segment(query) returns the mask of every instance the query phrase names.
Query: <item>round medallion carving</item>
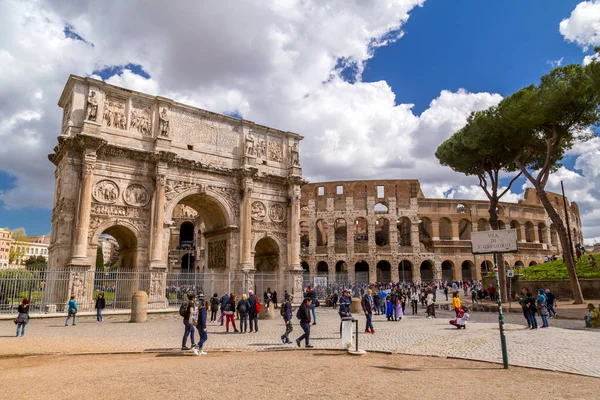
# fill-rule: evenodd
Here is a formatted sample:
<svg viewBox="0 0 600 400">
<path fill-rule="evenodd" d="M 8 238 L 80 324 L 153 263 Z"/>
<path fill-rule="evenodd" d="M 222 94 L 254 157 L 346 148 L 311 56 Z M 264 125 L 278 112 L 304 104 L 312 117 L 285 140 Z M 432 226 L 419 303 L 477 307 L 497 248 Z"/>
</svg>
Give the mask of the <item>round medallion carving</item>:
<svg viewBox="0 0 600 400">
<path fill-rule="evenodd" d="M 148 192 L 146 188 L 139 184 L 133 184 L 128 186 L 123 195 L 125 203 L 132 206 L 145 206 L 149 201 L 150 197 Z"/>
<path fill-rule="evenodd" d="M 274 222 L 281 222 L 284 220 L 285 216 L 285 210 L 283 206 L 279 204 L 274 204 L 270 206 L 269 213 L 269 218 Z"/>
<path fill-rule="evenodd" d="M 263 220 L 266 216 L 266 209 L 265 205 L 261 202 L 260 201 L 256 201 L 252 203 L 251 208 L 251 214 L 253 219 L 259 220 Z"/>
<path fill-rule="evenodd" d="M 119 189 L 116 183 L 110 180 L 102 180 L 97 182 L 93 190 L 93 196 L 96 201 L 103 203 L 115 203 L 119 196 Z"/>
</svg>

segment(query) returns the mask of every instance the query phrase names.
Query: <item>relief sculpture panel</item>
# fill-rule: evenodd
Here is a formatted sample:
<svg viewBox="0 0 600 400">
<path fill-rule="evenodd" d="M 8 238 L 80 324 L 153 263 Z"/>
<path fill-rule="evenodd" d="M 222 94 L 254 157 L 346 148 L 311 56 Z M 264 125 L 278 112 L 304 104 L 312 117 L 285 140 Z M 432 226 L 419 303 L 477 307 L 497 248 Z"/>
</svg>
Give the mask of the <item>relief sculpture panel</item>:
<svg viewBox="0 0 600 400">
<path fill-rule="evenodd" d="M 268 157 L 270 161 L 281 162 L 283 162 L 283 145 L 281 141 L 279 140 L 270 140 L 268 143 Z"/>
<path fill-rule="evenodd" d="M 147 189 L 143 186 L 139 184 L 133 184 L 128 186 L 124 193 L 124 199 L 127 204 L 134 206 L 145 206 L 149 201 L 150 197 Z"/>
<path fill-rule="evenodd" d="M 125 111 L 126 107 L 125 101 L 119 99 L 113 98 L 106 98 L 104 103 L 103 118 L 103 125 L 109 127 L 125 130 L 126 128 L 126 115 Z"/>
<path fill-rule="evenodd" d="M 285 216 L 285 211 L 284 207 L 280 204 L 272 204 L 269 210 L 269 218 L 274 222 L 281 222 L 284 220 Z"/>
<path fill-rule="evenodd" d="M 130 115 L 130 129 L 142 134 L 147 135 L 152 135 L 152 108 L 149 104 L 135 100 L 132 100 L 132 109 Z"/>
<path fill-rule="evenodd" d="M 208 242 L 208 262 L 207 266 L 212 269 L 221 268 L 225 268 L 227 261 L 226 262 L 227 254 L 227 240 L 218 240 L 220 241 Z"/>
<path fill-rule="evenodd" d="M 112 181 L 108 180 L 102 180 L 97 182 L 93 190 L 93 196 L 96 201 L 103 203 L 115 203 L 119 195 L 119 189 L 116 183 Z"/>
<path fill-rule="evenodd" d="M 252 219 L 259 220 L 263 220 L 266 216 L 266 208 L 264 204 L 262 202 L 258 201 L 254 201 L 251 205 L 251 213 Z"/>
</svg>

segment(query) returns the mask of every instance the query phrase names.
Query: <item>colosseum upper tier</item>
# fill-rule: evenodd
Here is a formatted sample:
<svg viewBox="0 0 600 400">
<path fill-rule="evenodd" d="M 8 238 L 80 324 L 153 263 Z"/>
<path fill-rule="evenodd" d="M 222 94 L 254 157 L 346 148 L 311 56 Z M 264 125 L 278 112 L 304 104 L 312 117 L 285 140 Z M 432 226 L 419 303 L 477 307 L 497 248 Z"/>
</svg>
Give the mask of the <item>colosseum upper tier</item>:
<svg viewBox="0 0 600 400">
<path fill-rule="evenodd" d="M 302 267 L 310 276 L 327 275 L 339 281 L 347 280 L 351 282 L 451 280 L 456 279 L 479 279 L 492 268 L 492 257 L 488 255 L 473 255 L 471 251 L 471 232 L 490 230 L 488 201 L 425 198 L 418 180 L 370 180 L 366 181 L 346 181 L 306 184 L 302 189 L 300 218 Z M 519 252 L 505 255 L 505 264 L 518 268 L 543 262 L 545 257 L 562 255 L 558 236 L 534 189 L 527 189 L 522 200 L 517 203 L 501 202 L 498 208 L 501 229 L 517 228 Z M 577 204 L 567 202 L 573 243 L 582 242 L 581 220 Z M 557 210 L 564 218 L 564 204 L 562 195 L 547 193 Z"/>
</svg>

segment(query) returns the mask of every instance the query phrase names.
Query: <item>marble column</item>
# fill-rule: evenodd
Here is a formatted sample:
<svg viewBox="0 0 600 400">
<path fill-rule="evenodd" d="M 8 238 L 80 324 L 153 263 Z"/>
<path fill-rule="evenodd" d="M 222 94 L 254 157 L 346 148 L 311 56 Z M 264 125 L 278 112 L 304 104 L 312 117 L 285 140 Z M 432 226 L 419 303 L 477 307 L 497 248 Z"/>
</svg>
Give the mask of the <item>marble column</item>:
<svg viewBox="0 0 600 400">
<path fill-rule="evenodd" d="M 252 221 L 251 206 L 252 187 L 253 181 L 249 178 L 245 178 L 243 182 L 243 195 L 240 218 L 241 226 L 241 248 L 240 263 L 243 270 L 247 271 L 254 270 L 254 266 L 252 256 Z"/>
<path fill-rule="evenodd" d="M 289 266 L 290 270 L 302 271 L 300 264 L 300 233 L 299 229 L 300 213 L 300 188 L 297 184 L 290 188 L 289 197 L 289 209 L 288 234 L 291 240 L 288 240 L 289 246 L 288 250 Z M 335 236 L 334 234 L 330 238 L 333 245 Z"/>
<path fill-rule="evenodd" d="M 164 168 L 158 165 L 156 170 L 155 185 L 156 183 L 154 202 L 154 223 L 152 227 L 152 240 L 151 263 L 150 261 L 151 268 L 167 268 L 166 261 L 163 257 L 164 210 L 165 200 L 166 172 Z"/>
<path fill-rule="evenodd" d="M 90 264 L 87 257 L 88 243 L 88 237 L 90 218 L 92 195 L 92 186 L 93 174 L 96 162 L 96 154 L 94 150 L 85 150 L 83 155 L 81 175 L 81 179 L 75 237 L 73 242 L 71 264 L 76 265 L 86 265 Z"/>
</svg>

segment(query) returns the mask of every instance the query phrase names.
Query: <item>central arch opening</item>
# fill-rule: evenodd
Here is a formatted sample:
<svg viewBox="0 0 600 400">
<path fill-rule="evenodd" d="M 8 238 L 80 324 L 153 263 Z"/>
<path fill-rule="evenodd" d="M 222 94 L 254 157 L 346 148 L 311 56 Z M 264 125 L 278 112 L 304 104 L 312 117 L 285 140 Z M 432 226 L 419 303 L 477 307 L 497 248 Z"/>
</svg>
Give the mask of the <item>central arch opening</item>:
<svg viewBox="0 0 600 400">
<path fill-rule="evenodd" d="M 92 299 L 96 297 L 99 293 L 103 293 L 107 308 L 129 308 L 134 289 L 135 280 L 129 275 L 120 274 L 120 272 L 132 272 L 138 270 L 138 241 L 132 230 L 124 226 L 116 225 L 104 230 L 98 239 L 98 244 L 96 256 L 96 271 L 94 275 Z M 88 285 L 82 281 L 81 285 Z"/>
<path fill-rule="evenodd" d="M 453 280 L 453 276 L 454 264 L 453 262 L 449 260 L 445 260 L 442 264 L 442 279 L 443 281 L 447 281 L 449 282 Z"/>
<path fill-rule="evenodd" d="M 355 265 L 355 283 L 358 284 L 368 284 L 369 282 L 369 265 L 367 262 L 360 260 L 362 261 L 358 261 Z"/>
<path fill-rule="evenodd" d="M 270 288 L 271 292 L 278 291 L 280 264 L 280 251 L 277 243 L 272 237 L 263 237 L 257 242 L 255 247 L 254 264 L 256 271 L 254 276 L 255 292 L 260 296 L 260 294 L 265 294 Z"/>
<path fill-rule="evenodd" d="M 377 277 L 376 276 L 377 282 L 388 283 L 391 281 L 391 266 L 389 262 L 385 260 L 382 260 L 377 263 L 376 267 Z"/>
<path fill-rule="evenodd" d="M 433 274 L 433 264 L 430 260 L 426 260 L 421 263 L 420 268 L 421 281 L 424 282 L 428 282 L 432 281 L 434 277 Z"/>
<path fill-rule="evenodd" d="M 472 269 L 474 265 L 471 261 L 465 260 L 461 265 L 462 279 L 471 281 L 472 279 Z"/>
<path fill-rule="evenodd" d="M 399 279 L 403 282 L 412 282 L 413 278 L 412 273 L 412 264 L 410 261 L 406 260 L 402 260 L 399 264 L 398 268 L 399 274 Z"/>
</svg>

